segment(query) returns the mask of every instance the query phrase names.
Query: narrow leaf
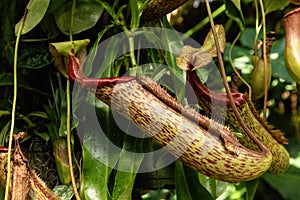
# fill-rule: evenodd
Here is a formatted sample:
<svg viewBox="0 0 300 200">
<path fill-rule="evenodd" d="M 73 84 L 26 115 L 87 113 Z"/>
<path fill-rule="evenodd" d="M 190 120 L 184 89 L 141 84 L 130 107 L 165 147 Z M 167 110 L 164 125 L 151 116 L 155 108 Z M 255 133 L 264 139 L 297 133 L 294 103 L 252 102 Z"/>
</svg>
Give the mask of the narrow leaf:
<svg viewBox="0 0 300 200">
<path fill-rule="evenodd" d="M 185 175 L 183 167 L 183 165 L 180 161 L 176 161 L 175 166 L 175 183 L 176 193 L 178 200 L 193 200 L 189 190 L 189 188 Z"/>
<path fill-rule="evenodd" d="M 138 27 L 139 26 L 139 22 L 140 16 L 138 15 L 140 15 L 138 7 L 138 1 L 134 0 L 129 0 L 130 11 L 131 15 L 131 28 L 134 29 Z"/>
<path fill-rule="evenodd" d="M 213 198 L 209 192 L 208 192 L 204 186 L 202 186 L 199 180 L 198 176 L 198 172 L 197 172 L 190 168 L 186 166 L 185 166 L 178 162 L 177 164 L 176 162 L 176 175 L 180 174 L 180 176 L 176 176 L 176 190 L 181 189 L 180 193 L 177 193 L 178 197 L 178 199 L 189 199 L 193 200 L 198 198 L 201 197 L 201 199 L 209 200 L 213 200 Z"/>
<path fill-rule="evenodd" d="M 120 199 L 118 200 L 126 199 L 130 199 L 131 197 L 132 192 L 137 172 L 142 161 L 144 157 L 144 153 L 138 153 L 142 148 L 142 144 L 141 139 L 137 138 L 129 137 L 127 136 L 124 142 L 123 148 L 120 157 L 118 165 L 118 170 L 115 177 L 115 182 L 113 190 L 113 199 Z M 128 171 L 124 172 L 125 169 L 130 169 L 129 173 Z"/>
</svg>

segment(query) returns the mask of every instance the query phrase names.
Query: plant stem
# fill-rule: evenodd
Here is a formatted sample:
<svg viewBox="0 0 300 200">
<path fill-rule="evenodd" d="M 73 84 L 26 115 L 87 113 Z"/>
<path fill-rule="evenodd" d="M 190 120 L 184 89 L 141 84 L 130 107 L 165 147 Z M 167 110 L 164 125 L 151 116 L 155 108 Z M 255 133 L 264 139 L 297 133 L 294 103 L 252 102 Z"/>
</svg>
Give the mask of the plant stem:
<svg viewBox="0 0 300 200">
<path fill-rule="evenodd" d="M 17 102 L 17 73 L 18 49 L 21 35 L 22 29 L 23 29 L 26 17 L 28 11 L 26 7 L 25 10 L 25 11 L 23 16 L 21 20 L 21 24 L 18 31 L 15 45 L 14 58 L 14 79 L 13 84 L 14 82 L 13 91 L 14 91 L 13 98 L 12 108 L 11 117 L 11 124 L 9 136 L 8 152 L 7 163 L 7 178 L 6 182 L 5 195 L 4 199 L 7 200 L 8 200 L 9 196 L 10 185 L 11 175 L 11 159 L 12 143 L 14 131 L 15 117 L 16 108 Z"/>
<path fill-rule="evenodd" d="M 239 32 L 239 33 L 235 39 L 230 47 L 229 52 L 229 61 L 234 71 L 239 78 L 248 88 L 249 92 L 250 97 L 251 95 L 251 87 L 244 79 L 236 69 L 233 63 L 232 56 L 232 51 L 234 46 L 238 40 L 241 34 L 241 32 Z"/>
<path fill-rule="evenodd" d="M 75 177 L 74 176 L 72 161 L 72 157 L 71 138 L 71 113 L 70 86 L 70 81 L 68 78 L 66 87 L 67 103 L 67 127 L 67 143 L 68 159 L 69 169 L 71 180 L 71 182 L 74 193 L 76 200 L 80 200 L 80 196 L 77 190 Z M 73 36 L 72 31 L 73 29 L 74 19 L 76 7 L 76 0 L 73 0 L 72 8 L 71 13 L 70 31 L 69 38 L 70 36 L 70 41 L 73 41 Z"/>
<path fill-rule="evenodd" d="M 132 67 L 136 67 L 137 65 L 134 53 L 134 34 L 132 34 L 131 31 L 128 35 L 129 43 L 129 48 L 130 48 L 129 50 L 131 59 Z"/>
<path fill-rule="evenodd" d="M 257 0 L 254 1 L 256 14 L 255 27 L 256 33 L 254 41 L 254 46 L 256 50 L 256 48 L 258 39 L 259 33 L 261 29 L 262 24 L 260 23 L 259 22 L 259 14 Z"/>
<path fill-rule="evenodd" d="M 71 112 L 70 89 L 70 80 L 67 80 L 66 92 L 67 98 L 67 144 L 68 156 L 69 168 L 71 180 L 72 185 L 74 193 L 76 200 L 80 200 L 80 196 L 77 190 L 76 183 L 73 170 L 72 159 L 71 139 Z"/>
<path fill-rule="evenodd" d="M 269 67 L 267 60 L 267 56 L 266 41 L 266 22 L 264 8 L 263 2 L 264 1 L 260 0 L 260 4 L 262 16 L 263 35 L 263 51 L 264 69 L 264 73 L 265 71 L 264 78 L 264 97 L 263 114 L 263 119 L 266 120 L 267 103 L 268 97 L 268 80 L 266 76 L 267 76 L 267 67 Z"/>
</svg>

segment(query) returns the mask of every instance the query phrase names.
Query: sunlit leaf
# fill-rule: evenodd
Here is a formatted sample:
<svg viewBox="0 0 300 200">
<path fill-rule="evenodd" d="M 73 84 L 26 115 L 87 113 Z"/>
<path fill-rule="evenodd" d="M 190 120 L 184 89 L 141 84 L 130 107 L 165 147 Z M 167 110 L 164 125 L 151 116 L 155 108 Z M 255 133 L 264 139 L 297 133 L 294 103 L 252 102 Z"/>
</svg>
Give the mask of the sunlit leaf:
<svg viewBox="0 0 300 200">
<path fill-rule="evenodd" d="M 85 143 L 83 147 L 83 160 L 82 175 L 82 179 L 80 187 L 80 195 L 84 198 L 82 199 L 91 200 L 107 200 L 109 199 L 108 188 L 108 178 L 110 174 L 111 170 L 101 162 L 96 159 L 94 155 L 88 150 L 85 147 L 85 145 L 89 146 L 89 143 Z"/>
<path fill-rule="evenodd" d="M 38 25 L 43 18 L 46 12 L 49 5 L 50 0 L 30 0 L 26 7 L 27 11 L 23 28 L 21 34 L 25 34 L 32 30 L 36 25 Z M 21 21 L 16 24 L 15 29 L 15 34 L 17 34 L 23 19 L 21 19 Z"/>
</svg>

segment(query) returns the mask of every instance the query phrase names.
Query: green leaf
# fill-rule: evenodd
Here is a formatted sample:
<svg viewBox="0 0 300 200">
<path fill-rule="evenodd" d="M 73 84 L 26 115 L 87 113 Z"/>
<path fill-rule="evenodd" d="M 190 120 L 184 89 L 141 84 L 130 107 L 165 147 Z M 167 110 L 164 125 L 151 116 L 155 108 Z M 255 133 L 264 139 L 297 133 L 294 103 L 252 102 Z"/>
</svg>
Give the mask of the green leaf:
<svg viewBox="0 0 300 200">
<path fill-rule="evenodd" d="M 298 200 L 300 195 L 299 184 L 300 186 L 300 169 L 292 166 L 290 166 L 288 170 L 285 173 L 281 174 L 275 176 L 267 173 L 263 175 L 263 178 L 273 187 L 281 194 L 284 199 L 294 200 Z"/>
<path fill-rule="evenodd" d="M 241 9 L 240 0 L 225 0 L 226 12 L 227 16 L 235 21 L 239 26 L 241 30 L 243 30 L 245 25 L 243 14 Z"/>
<path fill-rule="evenodd" d="M 5 199 L 5 190 L 1 184 L 0 189 L 0 199 Z"/>
<path fill-rule="evenodd" d="M 263 0 L 265 10 L 265 14 L 267 14 L 271 12 L 276 11 L 283 10 L 288 4 L 289 6 L 289 0 Z"/>
<path fill-rule="evenodd" d="M 88 113 L 95 111 L 95 107 L 90 105 L 85 104 L 83 108 L 80 108 L 81 117 L 86 114 L 82 111 L 88 112 L 83 123 L 87 123 L 91 126 L 85 126 L 83 130 L 80 130 L 84 133 L 83 140 L 83 162 L 82 181 L 80 191 L 81 195 L 86 199 L 97 200 L 105 200 L 110 199 L 109 184 L 111 173 L 119 158 L 120 150 L 114 148 L 117 146 L 121 146 L 123 142 L 122 132 L 116 127 L 118 127 L 113 121 L 112 114 L 109 107 L 105 104 L 98 100 L 95 106 L 96 106 L 97 117 L 96 119 Z M 95 100 L 95 97 L 92 93 L 93 97 L 88 97 Z M 100 128 L 95 125 L 99 124 Z M 116 133 L 118 134 L 116 138 Z"/>
<path fill-rule="evenodd" d="M 96 1 L 104 8 L 106 12 L 108 12 L 111 17 L 115 20 L 119 19 L 118 18 L 118 17 L 115 13 L 114 8 L 109 5 L 110 4 L 106 2 L 101 0 Z M 121 8 L 120 10 L 122 10 Z"/>
<path fill-rule="evenodd" d="M 56 55 L 62 55 L 66 57 L 68 57 L 71 52 L 72 48 L 74 48 L 74 52 L 75 54 L 80 50 L 84 48 L 89 44 L 90 40 L 88 39 L 82 39 L 84 40 L 68 41 L 62 42 L 50 43 L 49 45 L 49 49 L 53 56 L 56 57 Z"/>
<path fill-rule="evenodd" d="M 165 28 L 162 33 L 162 40 L 164 47 L 165 51 L 165 57 L 167 65 L 172 68 L 176 69 L 177 68 L 176 61 L 177 54 L 179 53 L 183 46 L 183 42 L 182 38 L 171 26 L 167 20 L 167 19 L 168 18 L 164 17 L 162 23 L 163 21 L 163 27 Z"/>
<path fill-rule="evenodd" d="M 93 67 L 93 62 L 95 59 L 97 55 L 98 46 L 103 36 L 107 31 L 113 27 L 113 25 L 107 25 L 102 31 L 98 33 L 98 37 L 97 39 L 90 50 L 90 51 L 84 65 L 85 66 L 82 70 L 86 76 L 90 75 L 91 72 Z"/>
<path fill-rule="evenodd" d="M 118 170 L 115 176 L 115 182 L 113 190 L 113 199 L 117 200 L 130 199 L 131 197 L 134 184 L 136 176 L 136 174 L 142 161 L 144 157 L 144 153 L 139 153 L 142 149 L 142 144 L 141 139 L 138 138 L 128 137 L 129 136 L 125 137 L 123 148 L 119 157 Z M 132 170 L 129 172 L 125 172 L 121 170 L 123 169 L 128 169 Z"/>
<path fill-rule="evenodd" d="M 198 173 L 199 180 L 201 184 L 210 194 L 214 199 L 216 199 L 225 193 L 228 188 L 229 185 L 231 185 L 231 183 L 216 180 L 213 178 L 208 177 L 202 174 Z"/>
<path fill-rule="evenodd" d="M 46 124 L 53 148 L 56 164 L 57 169 L 59 178 L 62 183 L 66 185 L 70 183 L 71 181 L 68 159 L 67 145 L 66 136 L 66 120 L 67 116 L 66 111 L 66 95 L 64 95 L 64 97 L 61 102 L 60 114 L 60 119 L 57 118 L 55 111 L 48 106 L 44 106 L 44 108 L 49 117 L 51 121 L 50 123 Z"/>
<path fill-rule="evenodd" d="M 175 170 L 176 170 L 175 182 L 175 186 L 178 200 L 192 200 L 197 199 L 201 196 L 201 199 L 209 200 L 213 200 L 213 198 L 210 193 L 206 190 L 206 188 L 201 185 L 198 178 L 198 172 L 195 171 L 190 168 L 185 166 L 179 161 L 177 161 L 175 166 L 176 166 Z"/>
<path fill-rule="evenodd" d="M 0 134 L 0 145 L 3 146 L 5 145 L 7 141 L 6 142 L 7 133 L 9 132 L 11 123 L 11 120 L 7 122 L 2 128 Z"/>
<path fill-rule="evenodd" d="M 131 26 L 130 24 L 131 29 L 133 29 L 138 28 L 140 20 L 140 15 L 138 7 L 138 1 L 134 0 L 129 0 L 129 4 L 131 17 Z"/>
<path fill-rule="evenodd" d="M 183 167 L 183 165 L 180 161 L 176 161 L 175 166 L 176 175 L 175 178 L 175 184 L 176 192 L 178 200 L 193 200 L 189 190 L 189 188 L 185 175 Z"/>
<path fill-rule="evenodd" d="M 19 62 L 18 60 L 19 67 L 27 68 L 32 69 L 39 69 L 44 67 L 47 66 L 54 61 L 54 59 L 51 55 L 46 49 L 41 46 L 29 46 L 21 50 L 19 54 Z"/>
<path fill-rule="evenodd" d="M 60 117 L 60 124 L 58 134 L 59 137 L 65 137 L 66 139 L 67 135 L 67 95 L 65 94 L 61 102 L 60 113 L 61 114 Z"/>
<path fill-rule="evenodd" d="M 56 124 L 52 123 L 48 123 L 50 124 L 46 124 L 50 137 L 53 147 L 54 154 L 59 178 L 63 185 L 64 184 L 69 184 L 71 181 L 69 169 L 68 159 L 67 152 L 67 148 L 66 139 L 58 136 L 58 131 L 59 131 Z"/>
<path fill-rule="evenodd" d="M 255 179 L 255 180 L 245 182 L 245 183 L 247 190 L 246 196 L 246 200 L 253 200 L 257 189 L 259 183 L 259 179 Z"/>
<path fill-rule="evenodd" d="M 84 142 L 82 153 L 83 151 L 83 160 L 82 175 L 82 179 L 80 187 L 80 196 L 84 198 L 82 199 L 89 200 L 107 200 L 111 198 L 109 198 L 108 189 L 108 178 L 110 174 L 111 170 L 111 169 L 98 160 L 96 158 L 89 150 L 87 150 L 86 146 L 89 146 L 89 142 Z"/>
<path fill-rule="evenodd" d="M 43 18 L 46 12 L 50 2 L 50 0 L 30 0 L 26 7 L 27 11 L 23 28 L 21 34 L 26 34 L 39 24 Z M 18 22 L 15 27 L 15 34 L 17 35 L 19 29 L 23 19 L 22 17 L 21 21 Z"/>
<path fill-rule="evenodd" d="M 41 138 L 47 142 L 50 140 L 50 137 L 48 132 L 39 132 L 36 130 L 34 130 L 33 133 Z"/>
<path fill-rule="evenodd" d="M 241 42 L 242 46 L 247 48 L 252 49 L 254 48 L 254 43 L 256 32 L 255 28 L 246 28 L 246 30 L 245 28 L 241 34 L 239 41 Z M 262 38 L 262 32 L 260 32 L 258 39 Z"/>
<path fill-rule="evenodd" d="M 31 117 L 35 117 L 47 119 L 49 120 L 49 115 L 48 117 L 47 113 L 40 111 L 33 111 L 29 113 L 28 116 Z M 1 113 L 0 115 L 1 117 Z"/>
<path fill-rule="evenodd" d="M 166 18 L 164 16 L 163 21 L 163 27 L 167 29 L 163 29 L 162 36 L 162 41 L 164 46 L 165 54 L 165 59 L 168 66 L 170 67 L 171 71 L 171 76 L 173 80 L 174 85 L 174 89 L 178 100 L 181 101 L 184 99 L 185 94 L 185 90 L 186 76 L 184 72 L 178 68 L 176 62 L 176 58 L 180 51 L 180 50 L 183 46 L 183 41 L 181 36 L 174 30 L 169 30 L 172 28 Z"/>
<path fill-rule="evenodd" d="M 288 82 L 292 83 L 294 82 L 287 71 L 286 66 L 284 55 L 285 45 L 285 38 L 284 38 L 274 41 L 271 51 L 270 59 L 272 67 L 272 74 L 274 77 L 278 77 L 283 79 Z"/>
<path fill-rule="evenodd" d="M 48 8 L 47 13 L 52 13 L 60 8 L 64 5 L 70 1 L 68 0 L 51 0 Z"/>
<path fill-rule="evenodd" d="M 52 191 L 59 196 L 61 200 L 71 200 L 74 195 L 74 192 L 71 184 L 69 185 L 58 185 L 54 187 Z"/>
<path fill-rule="evenodd" d="M 102 64 L 99 68 L 98 72 L 96 73 L 96 77 L 107 77 L 118 76 L 119 71 L 115 72 L 114 69 L 114 62 L 116 59 L 119 52 L 117 51 L 120 49 L 122 49 L 121 44 L 127 40 L 123 38 L 120 36 L 125 36 L 125 34 L 123 34 L 117 37 L 111 37 L 111 38 L 108 42 L 106 47 L 105 48 L 105 52 L 100 52 L 103 53 L 104 53 L 104 59 Z M 99 46 L 102 47 L 103 49 L 103 46 Z"/>
<path fill-rule="evenodd" d="M 76 7 L 72 25 L 72 34 L 77 34 L 81 32 L 89 29 L 93 27 L 97 22 L 101 16 L 103 11 L 103 7 L 99 4 L 93 1 L 79 1 L 76 5 Z M 67 3 L 53 14 L 58 27 L 62 33 L 68 35 L 70 34 L 71 24 L 72 3 Z"/>
</svg>

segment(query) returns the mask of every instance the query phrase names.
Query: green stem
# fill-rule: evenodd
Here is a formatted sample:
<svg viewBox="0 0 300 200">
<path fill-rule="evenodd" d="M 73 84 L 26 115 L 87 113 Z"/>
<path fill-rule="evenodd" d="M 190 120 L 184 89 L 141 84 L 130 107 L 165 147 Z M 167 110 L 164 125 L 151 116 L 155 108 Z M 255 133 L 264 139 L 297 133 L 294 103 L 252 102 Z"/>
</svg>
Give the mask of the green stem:
<svg viewBox="0 0 300 200">
<path fill-rule="evenodd" d="M 76 200 L 80 200 L 80 196 L 77 190 L 76 183 L 73 170 L 72 159 L 71 139 L 71 112 L 70 89 L 70 80 L 67 80 L 66 92 L 67 98 L 67 145 L 68 157 L 69 169 L 71 180 L 72 185 L 74 193 Z"/>
<path fill-rule="evenodd" d="M 122 28 L 128 38 L 129 42 L 129 53 L 131 60 L 132 66 L 133 68 L 137 66 L 136 57 L 135 59 L 134 51 L 135 47 L 134 49 L 134 33 L 135 29 L 128 30 L 126 26 L 122 26 Z M 131 74 L 133 76 L 138 74 Z"/>
<path fill-rule="evenodd" d="M 263 34 L 263 51 L 264 69 L 264 73 L 265 71 L 264 78 L 264 97 L 263 114 L 263 119 L 266 120 L 267 105 L 268 93 L 268 86 L 267 71 L 267 67 L 269 67 L 267 60 L 267 56 L 266 41 L 266 22 L 264 9 L 264 5 L 262 0 L 260 0 L 260 4 L 262 16 Z"/>
<path fill-rule="evenodd" d="M 251 96 L 251 87 L 247 82 L 236 69 L 233 62 L 232 57 L 232 51 L 234 46 L 238 40 L 241 34 L 241 32 L 239 32 L 239 33 L 235 39 L 234 40 L 231 46 L 230 45 L 229 54 L 229 61 L 235 73 L 239 78 L 248 88 L 250 96 Z"/>
<path fill-rule="evenodd" d="M 28 10 L 25 7 L 25 11 L 23 16 L 21 20 L 21 24 L 19 28 L 17 36 L 15 45 L 14 58 L 14 85 L 13 90 L 14 90 L 12 107 L 11 118 L 11 125 L 10 129 L 9 138 L 7 167 L 7 178 L 6 182 L 5 195 L 4 199 L 7 200 L 8 200 L 9 196 L 9 192 L 10 188 L 9 189 L 11 177 L 11 159 L 12 143 L 14 130 L 15 118 L 16 109 L 17 101 L 17 66 L 18 54 L 18 50 L 21 34 L 24 24 Z"/>
<path fill-rule="evenodd" d="M 72 5 L 71 13 L 70 26 L 70 30 L 69 35 L 70 41 L 73 41 L 73 31 L 72 31 L 73 29 L 74 21 L 76 6 L 76 0 L 73 0 Z"/>
<path fill-rule="evenodd" d="M 254 1 L 256 14 L 255 27 L 256 33 L 254 41 L 254 46 L 256 50 L 256 48 L 258 39 L 259 33 L 261 29 L 261 24 L 259 24 L 259 14 L 257 0 Z"/>
<path fill-rule="evenodd" d="M 134 53 L 134 36 L 131 32 L 129 35 L 129 39 L 128 37 L 129 41 L 130 55 L 133 68 L 134 67 L 138 66 L 137 65 Z"/>
<path fill-rule="evenodd" d="M 70 81 L 68 78 L 66 87 L 67 103 L 67 127 L 67 145 L 68 157 L 69 171 L 71 179 L 71 182 L 75 198 L 77 199 L 75 200 L 80 200 L 80 196 L 77 190 L 75 177 L 74 176 L 72 161 L 72 157 L 71 138 L 71 105 L 70 85 Z M 73 36 L 72 31 L 73 29 L 74 19 L 76 7 L 76 0 L 73 0 L 72 8 L 71 13 L 70 31 L 69 38 L 70 36 L 70 41 L 73 41 Z"/>
<path fill-rule="evenodd" d="M 209 23 L 209 17 L 204 18 L 200 23 L 199 23 L 192 28 L 187 31 L 183 36 L 183 39 L 185 39 L 191 36 L 195 33 L 202 29 L 203 27 Z M 218 16 L 223 13 L 226 9 L 225 4 L 224 4 L 221 6 L 212 13 L 213 18 L 217 17 Z"/>
</svg>

